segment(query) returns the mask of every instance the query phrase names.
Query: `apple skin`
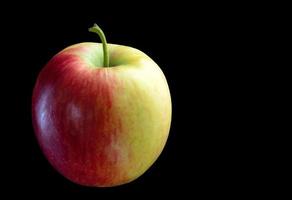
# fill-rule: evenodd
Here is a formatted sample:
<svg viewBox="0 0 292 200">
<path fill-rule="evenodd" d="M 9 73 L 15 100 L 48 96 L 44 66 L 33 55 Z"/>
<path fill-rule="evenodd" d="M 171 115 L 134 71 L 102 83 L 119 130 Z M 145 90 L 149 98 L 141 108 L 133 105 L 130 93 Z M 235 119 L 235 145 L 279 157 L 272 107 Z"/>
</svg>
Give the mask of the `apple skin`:
<svg viewBox="0 0 292 200">
<path fill-rule="evenodd" d="M 65 49 L 54 56 L 42 70 L 39 75 L 33 92 L 32 103 L 32 115 L 33 125 L 38 142 L 45 156 L 54 168 L 65 177 L 74 182 L 86 186 L 109 187 L 128 183 L 143 174 L 156 160 L 164 148 L 169 132 L 171 120 L 171 98 L 167 82 L 163 73 L 156 63 L 141 51 L 127 46 L 108 44 L 110 67 L 102 67 L 103 56 L 102 43 L 79 43 Z"/>
</svg>

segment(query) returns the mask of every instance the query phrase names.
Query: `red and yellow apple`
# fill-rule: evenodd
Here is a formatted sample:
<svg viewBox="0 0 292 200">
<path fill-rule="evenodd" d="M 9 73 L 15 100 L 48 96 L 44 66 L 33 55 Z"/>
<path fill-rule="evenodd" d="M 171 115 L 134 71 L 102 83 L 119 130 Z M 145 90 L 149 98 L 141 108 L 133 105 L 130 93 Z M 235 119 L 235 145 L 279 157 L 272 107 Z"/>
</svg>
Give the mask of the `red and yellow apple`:
<svg viewBox="0 0 292 200">
<path fill-rule="evenodd" d="M 103 43 L 79 43 L 64 49 L 52 58 L 39 74 L 33 91 L 32 104 L 32 117 L 36 137 L 44 154 L 53 167 L 64 176 L 75 183 L 87 186 L 107 187 L 124 184 L 135 179 L 144 173 L 154 162 L 163 150 L 169 133 L 171 118 L 171 98 L 167 82 L 163 73 L 156 63 L 144 53 L 134 48 L 120 45 L 107 44 L 102 31 L 96 25 L 89 30 L 98 33 Z"/>
</svg>

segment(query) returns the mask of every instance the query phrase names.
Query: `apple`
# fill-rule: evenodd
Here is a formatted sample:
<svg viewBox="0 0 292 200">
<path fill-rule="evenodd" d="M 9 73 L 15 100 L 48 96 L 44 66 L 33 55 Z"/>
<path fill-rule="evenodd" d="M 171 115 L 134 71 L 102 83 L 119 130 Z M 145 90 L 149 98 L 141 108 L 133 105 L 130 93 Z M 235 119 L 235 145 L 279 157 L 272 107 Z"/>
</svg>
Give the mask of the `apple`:
<svg viewBox="0 0 292 200">
<path fill-rule="evenodd" d="M 38 77 L 33 91 L 32 102 L 32 118 L 35 135 L 42 151 L 49 162 L 58 172 L 71 181 L 84 186 L 107 187 L 121 185 L 132 181 L 142 175 L 155 161 L 161 153 L 167 141 L 171 122 L 171 98 L 169 88 L 165 77 L 162 71 L 156 63 L 144 53 L 134 48 L 120 45 L 108 44 L 102 30 L 95 24 L 88 30 L 98 34 L 103 43 L 94 43 L 88 42 L 76 44 L 66 48 L 54 56 L 41 71 Z"/>
</svg>

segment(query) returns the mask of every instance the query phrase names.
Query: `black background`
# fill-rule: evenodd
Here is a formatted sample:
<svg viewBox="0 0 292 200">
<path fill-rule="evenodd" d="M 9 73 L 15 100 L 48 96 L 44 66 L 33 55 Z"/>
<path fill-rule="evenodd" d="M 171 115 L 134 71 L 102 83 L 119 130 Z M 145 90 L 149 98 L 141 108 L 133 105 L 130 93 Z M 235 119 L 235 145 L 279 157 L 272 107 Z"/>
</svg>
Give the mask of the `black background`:
<svg viewBox="0 0 292 200">
<path fill-rule="evenodd" d="M 257 32 L 259 18 L 249 17 L 255 16 L 253 8 L 246 10 L 236 4 L 231 10 L 226 4 L 210 4 L 204 5 L 184 3 L 180 4 L 170 3 L 163 5 L 148 3 L 142 3 L 138 3 L 126 5 L 120 4 L 103 5 L 99 3 L 91 4 L 73 4 L 62 6 L 55 4 L 10 5 L 8 14 L 3 14 L 2 20 L 5 52 L 3 59 L 8 67 L 2 67 L 1 71 L 5 117 L 1 143 L 4 170 L 3 175 L 5 184 L 4 191 L 18 191 L 22 194 L 55 194 L 63 193 L 73 196 L 110 198 L 125 194 L 129 197 L 135 194 L 150 195 L 154 198 L 156 194 L 168 195 L 215 196 L 237 194 L 241 194 L 254 189 L 255 180 L 249 180 L 250 165 L 245 162 L 250 143 L 245 146 L 245 141 L 251 138 L 246 125 L 254 122 L 244 116 L 248 112 L 250 99 L 244 95 L 248 81 L 254 77 L 245 77 L 250 71 L 248 63 L 253 57 L 258 44 L 255 44 L 251 50 L 250 46 L 253 40 L 260 37 Z M 169 137 L 166 147 L 157 161 L 143 176 L 131 183 L 113 188 L 90 188 L 77 185 L 65 179 L 53 169 L 42 154 L 34 136 L 31 119 L 31 98 L 33 87 L 39 72 L 52 56 L 69 45 L 87 41 L 99 42 L 96 35 L 87 31 L 95 23 L 101 26 L 107 37 L 108 42 L 135 47 L 146 53 L 161 67 L 168 81 L 172 97 L 173 107 L 172 123 Z"/>
</svg>

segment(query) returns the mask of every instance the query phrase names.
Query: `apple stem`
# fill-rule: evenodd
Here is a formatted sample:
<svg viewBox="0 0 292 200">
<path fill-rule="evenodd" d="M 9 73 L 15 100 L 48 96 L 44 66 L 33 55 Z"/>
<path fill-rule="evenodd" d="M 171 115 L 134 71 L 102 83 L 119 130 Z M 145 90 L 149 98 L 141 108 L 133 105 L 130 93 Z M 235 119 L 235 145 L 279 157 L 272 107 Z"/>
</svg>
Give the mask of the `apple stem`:
<svg viewBox="0 0 292 200">
<path fill-rule="evenodd" d="M 102 42 L 103 47 L 104 63 L 104 67 L 109 67 L 109 56 L 108 51 L 106 38 L 103 32 L 100 27 L 96 24 L 94 24 L 93 27 L 89 28 L 89 32 L 93 32 L 98 34 Z"/>
</svg>

